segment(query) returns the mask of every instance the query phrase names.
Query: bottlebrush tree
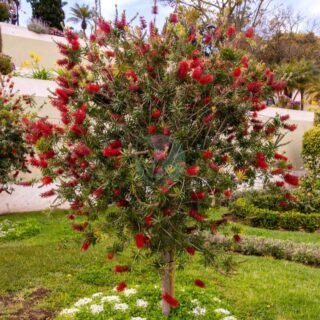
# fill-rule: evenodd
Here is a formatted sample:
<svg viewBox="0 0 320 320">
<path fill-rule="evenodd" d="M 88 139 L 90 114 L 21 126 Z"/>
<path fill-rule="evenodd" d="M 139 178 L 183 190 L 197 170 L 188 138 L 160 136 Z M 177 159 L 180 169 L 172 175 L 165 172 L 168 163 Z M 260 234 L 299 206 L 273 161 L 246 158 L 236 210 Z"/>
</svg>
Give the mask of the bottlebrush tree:
<svg viewBox="0 0 320 320">
<path fill-rule="evenodd" d="M 283 189 L 285 182 L 296 184 L 296 178 L 289 173 L 291 167 L 286 158 L 275 152 L 284 129 L 294 130 L 294 126 L 286 124 L 287 117 L 270 119 L 266 124 L 257 119 L 258 112 L 266 107 L 263 101 L 275 91 L 282 90 L 285 84 L 263 65 L 253 60 L 243 49 L 252 42 L 253 30 L 237 35 L 233 26 L 204 31 L 190 25 L 175 13 L 170 16 L 162 33 L 158 32 L 152 21 L 147 32 L 145 21 L 141 18 L 141 26 L 128 26 L 124 15 L 113 24 L 99 19 L 97 30 L 82 47 L 78 38 L 70 29 L 65 32 L 69 44 L 59 44 L 60 51 L 65 57 L 57 62 L 61 67 L 57 81 L 59 85 L 51 104 L 61 112 L 61 128 L 46 122 L 27 124 L 27 134 L 35 144 L 39 155 L 29 160 L 35 165 L 43 168 L 43 184 L 49 184 L 55 180 L 58 185 L 45 195 L 56 195 L 69 202 L 73 213 L 67 216 L 73 220 L 73 228 L 84 235 L 83 251 L 95 244 L 101 231 L 112 232 L 119 237 L 106 253 L 109 260 L 120 259 L 119 252 L 132 240 L 135 244 L 138 257 L 153 257 L 153 263 L 161 270 L 163 295 L 162 306 L 164 315 L 169 315 L 171 307 L 176 307 L 180 304 L 174 296 L 174 272 L 177 256 L 202 254 L 206 263 L 215 264 L 217 255 L 217 245 L 208 241 L 208 232 L 216 233 L 223 220 L 213 221 L 207 214 L 207 210 L 220 199 L 228 199 L 240 184 L 252 185 L 257 177 L 263 177 L 267 184 L 273 174 L 279 177 L 273 188 Z M 115 261 L 114 272 L 129 272 L 132 267 Z M 102 216 L 105 221 L 103 229 L 96 230 L 95 221 Z M 77 216 L 86 216 L 85 223 L 76 223 Z M 194 284 L 203 287 L 202 279 L 197 279 Z M 124 290 L 126 283 L 120 283 L 117 290 Z M 235 235 L 234 240 L 239 241 L 240 237 Z"/>
<path fill-rule="evenodd" d="M 10 77 L 0 77 L 0 192 L 12 192 L 12 183 L 16 182 L 18 177 L 19 173 L 28 171 L 26 164 L 27 156 L 32 154 L 32 150 L 28 144 L 24 140 L 24 129 L 21 123 L 25 106 L 32 105 L 32 99 L 26 96 L 22 97 L 16 97 L 13 92 L 14 88 L 14 83 Z"/>
</svg>

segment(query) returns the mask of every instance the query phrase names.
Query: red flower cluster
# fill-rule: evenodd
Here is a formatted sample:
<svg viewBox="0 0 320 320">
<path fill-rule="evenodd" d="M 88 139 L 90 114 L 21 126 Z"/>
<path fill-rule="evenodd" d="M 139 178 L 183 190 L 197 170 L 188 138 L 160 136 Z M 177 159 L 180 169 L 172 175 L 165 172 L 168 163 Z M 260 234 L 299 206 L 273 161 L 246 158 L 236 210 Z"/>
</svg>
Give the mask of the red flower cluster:
<svg viewBox="0 0 320 320">
<path fill-rule="evenodd" d="M 268 164 L 266 163 L 266 159 L 265 155 L 261 152 L 258 152 L 256 155 L 256 163 L 257 167 L 263 170 L 269 169 L 268 168 Z"/>
<path fill-rule="evenodd" d="M 164 301 L 168 303 L 172 308 L 176 308 L 179 307 L 179 301 L 173 297 L 168 293 L 166 293 L 168 292 L 164 293 L 162 297 Z"/>
</svg>

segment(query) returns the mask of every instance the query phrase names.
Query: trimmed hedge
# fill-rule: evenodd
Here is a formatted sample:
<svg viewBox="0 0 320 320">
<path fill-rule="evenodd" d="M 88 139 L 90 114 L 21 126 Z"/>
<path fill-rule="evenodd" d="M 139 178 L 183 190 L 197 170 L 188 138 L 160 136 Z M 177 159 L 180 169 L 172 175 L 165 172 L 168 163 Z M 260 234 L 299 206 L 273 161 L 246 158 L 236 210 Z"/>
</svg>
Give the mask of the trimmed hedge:
<svg viewBox="0 0 320 320">
<path fill-rule="evenodd" d="M 234 215 L 239 218 L 245 223 L 255 227 L 262 227 L 268 229 L 282 229 L 294 231 L 295 230 L 304 230 L 309 232 L 313 232 L 320 228 L 320 213 L 305 214 L 300 212 L 290 211 L 281 212 L 272 210 L 259 208 L 253 204 L 249 199 L 245 198 L 238 198 L 232 205 L 232 210 Z"/>
<path fill-rule="evenodd" d="M 318 245 L 306 243 L 296 243 L 292 241 L 286 240 L 271 239 L 267 238 L 252 236 L 241 236 L 241 240 L 238 244 L 223 235 L 216 235 L 210 240 L 224 246 L 226 250 L 240 253 L 244 255 L 265 256 L 270 256 L 279 259 L 291 261 L 313 266 L 320 267 L 320 246 Z"/>
</svg>

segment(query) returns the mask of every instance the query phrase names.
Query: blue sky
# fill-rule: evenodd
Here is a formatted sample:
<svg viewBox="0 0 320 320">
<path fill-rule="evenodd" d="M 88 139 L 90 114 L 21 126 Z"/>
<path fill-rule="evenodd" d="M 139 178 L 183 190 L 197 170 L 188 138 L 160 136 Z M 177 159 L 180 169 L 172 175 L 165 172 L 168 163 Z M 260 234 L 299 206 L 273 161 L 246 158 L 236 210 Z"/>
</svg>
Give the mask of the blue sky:
<svg viewBox="0 0 320 320">
<path fill-rule="evenodd" d="M 153 0 L 101 0 L 102 4 L 102 8 L 103 16 L 107 19 L 112 19 L 114 16 L 114 8 L 115 4 L 118 4 L 119 9 L 120 13 L 125 8 L 127 12 L 128 20 L 134 16 L 138 12 L 149 20 L 151 15 L 150 13 Z M 279 3 L 282 3 L 286 6 L 290 6 L 294 9 L 307 17 L 311 19 L 318 18 L 320 19 L 320 0 L 274 0 Z M 22 0 L 22 4 L 21 25 L 26 25 L 27 21 L 31 16 L 31 11 L 30 4 L 25 1 L 27 0 Z M 164 20 L 164 17 L 168 15 L 171 11 L 171 9 L 167 7 L 160 7 L 160 12 L 157 18 L 159 26 Z M 89 4 L 93 6 L 94 0 L 73 0 L 67 1 L 66 12 L 68 17 L 69 8 L 76 3 L 84 3 Z"/>
</svg>

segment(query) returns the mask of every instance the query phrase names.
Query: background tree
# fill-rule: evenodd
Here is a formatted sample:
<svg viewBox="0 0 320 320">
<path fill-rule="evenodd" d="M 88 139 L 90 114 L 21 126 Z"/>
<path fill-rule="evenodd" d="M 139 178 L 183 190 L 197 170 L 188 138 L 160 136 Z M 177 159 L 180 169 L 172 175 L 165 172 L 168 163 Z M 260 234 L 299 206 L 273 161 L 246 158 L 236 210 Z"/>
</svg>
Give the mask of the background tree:
<svg viewBox="0 0 320 320">
<path fill-rule="evenodd" d="M 63 8 L 66 3 L 61 0 L 26 0 L 31 4 L 32 10 L 32 18 L 40 19 L 47 23 L 50 27 L 55 28 L 62 30 L 63 28 L 62 26 L 65 18 L 65 14 Z"/>
<path fill-rule="evenodd" d="M 8 5 L 4 3 L 1 3 L 0 1 L 0 22 L 8 22 L 10 18 L 10 14 Z"/>
<path fill-rule="evenodd" d="M 88 22 L 89 24 L 93 17 L 93 12 L 90 8 L 89 5 L 84 5 L 75 4 L 75 6 L 73 7 L 71 7 L 71 17 L 67 20 L 75 23 L 81 23 L 81 27 L 83 31 L 84 37 L 86 34 L 86 30 L 88 26 Z"/>
<path fill-rule="evenodd" d="M 218 265 L 220 261 L 226 268 L 230 266 L 230 258 L 221 256 L 220 246 L 208 240 L 210 232 L 215 233 L 224 220 L 215 220 L 206 213 L 213 203 L 228 201 L 237 186 L 244 183 L 252 185 L 257 176 L 262 177 L 266 184 L 271 183 L 269 169 L 278 177 L 277 192 L 282 192 L 282 178 L 289 183 L 297 183 L 297 177 L 290 174 L 291 167 L 280 155 L 275 156 L 277 145 L 282 136 L 281 129 L 294 130 L 295 126 L 286 124 L 287 117 L 273 119 L 265 124 L 257 118 L 257 112 L 265 108 L 263 101 L 275 91 L 282 90 L 286 82 L 276 80 L 274 73 L 255 61 L 239 47 L 239 43 L 251 42 L 252 33 L 236 34 L 234 26 L 224 26 L 201 36 L 196 25 L 190 25 L 184 15 L 172 14 L 161 35 L 151 22 L 148 35 L 143 20 L 141 26 L 129 27 L 124 13 L 112 26 L 102 20 L 98 20 L 98 28 L 85 47 L 80 47 L 78 36 L 69 30 L 65 31 L 68 44 L 59 44 L 60 51 L 65 57 L 57 62 L 63 66 L 56 81 L 60 84 L 51 103 L 61 112 L 62 127 L 51 124 L 46 120 L 27 123 L 27 136 L 35 145 L 38 154 L 31 160 L 32 164 L 43 169 L 42 183 L 50 184 L 55 180 L 59 186 L 46 193 L 69 202 L 74 213 L 68 216 L 73 222 L 73 228 L 84 234 L 83 252 L 97 242 L 102 232 L 115 234 L 118 238 L 107 250 L 109 260 L 121 259 L 121 253 L 132 241 L 134 245 L 132 266 L 116 263 L 112 266 L 115 273 L 129 272 L 137 260 L 147 258 L 162 276 L 162 311 L 168 316 L 171 309 L 179 306 L 179 302 L 174 296 L 176 263 L 179 256 L 201 254 L 206 265 Z M 200 279 L 190 280 L 200 287 L 206 286 Z M 79 215 L 86 217 L 86 221 L 80 224 L 75 221 Z M 209 57 L 207 53 L 212 47 L 217 48 Z M 116 290 L 123 290 L 126 285 L 122 282 Z M 239 241 L 240 237 L 235 233 L 234 240 Z M 96 222 L 103 217 L 103 224 Z"/>
</svg>

